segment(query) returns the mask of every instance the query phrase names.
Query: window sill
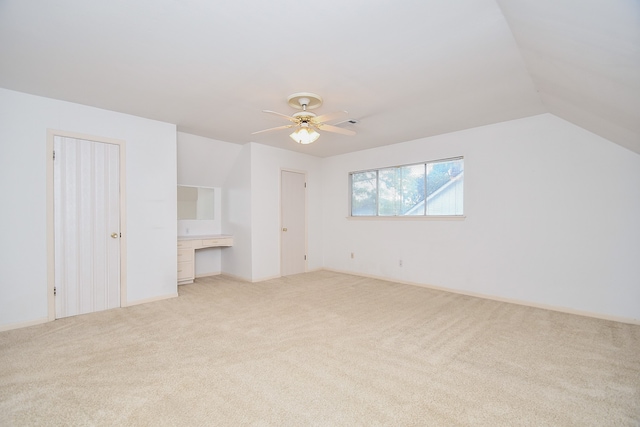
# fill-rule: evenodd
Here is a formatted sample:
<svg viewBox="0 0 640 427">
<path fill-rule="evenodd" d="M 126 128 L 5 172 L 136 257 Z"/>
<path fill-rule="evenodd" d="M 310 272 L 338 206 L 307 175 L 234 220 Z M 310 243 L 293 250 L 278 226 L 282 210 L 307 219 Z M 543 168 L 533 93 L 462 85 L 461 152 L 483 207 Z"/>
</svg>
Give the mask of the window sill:
<svg viewBox="0 0 640 427">
<path fill-rule="evenodd" d="M 432 215 L 428 216 L 347 216 L 346 219 L 349 220 L 357 220 L 374 221 L 378 220 L 387 221 L 426 221 L 461 221 L 465 219 L 467 215 Z"/>
</svg>

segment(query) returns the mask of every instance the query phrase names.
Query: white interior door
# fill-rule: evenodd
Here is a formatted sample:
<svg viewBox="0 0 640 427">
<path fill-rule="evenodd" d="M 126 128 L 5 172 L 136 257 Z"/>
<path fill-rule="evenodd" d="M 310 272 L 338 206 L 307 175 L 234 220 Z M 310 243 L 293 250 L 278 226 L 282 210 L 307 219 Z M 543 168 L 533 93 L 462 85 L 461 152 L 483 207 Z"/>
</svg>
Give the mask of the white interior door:
<svg viewBox="0 0 640 427">
<path fill-rule="evenodd" d="M 306 272 L 306 179 L 305 174 L 301 173 L 286 171 L 281 171 L 281 275 L 285 276 L 295 274 Z"/>
<path fill-rule="evenodd" d="M 59 318 L 120 307 L 120 216 L 119 145 L 58 136 L 54 136 L 54 247 L 55 315 Z"/>
</svg>

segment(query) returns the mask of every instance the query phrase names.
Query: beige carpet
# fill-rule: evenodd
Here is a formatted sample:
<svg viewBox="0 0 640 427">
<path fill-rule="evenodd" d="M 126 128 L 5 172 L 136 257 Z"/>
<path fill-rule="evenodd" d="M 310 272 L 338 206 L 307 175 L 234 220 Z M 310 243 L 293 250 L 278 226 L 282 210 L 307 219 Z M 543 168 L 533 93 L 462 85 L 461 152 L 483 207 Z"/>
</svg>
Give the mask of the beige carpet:
<svg viewBox="0 0 640 427">
<path fill-rule="evenodd" d="M 179 288 L 180 298 L 70 318 L 0 334 L 0 426 L 41 425 L 164 425 L 349 426 L 353 425 L 492 426 L 640 426 L 640 327 L 474 298 L 417 287 L 323 271 L 252 284 L 221 277 L 208 278 Z"/>
</svg>

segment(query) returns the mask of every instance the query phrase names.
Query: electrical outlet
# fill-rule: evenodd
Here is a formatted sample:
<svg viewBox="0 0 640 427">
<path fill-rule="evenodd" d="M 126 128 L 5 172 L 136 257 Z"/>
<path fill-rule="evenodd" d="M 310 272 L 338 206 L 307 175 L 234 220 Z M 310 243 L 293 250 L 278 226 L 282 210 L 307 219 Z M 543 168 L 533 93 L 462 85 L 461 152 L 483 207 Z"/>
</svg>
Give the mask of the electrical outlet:
<svg viewBox="0 0 640 427">
<path fill-rule="evenodd" d="M 352 260 L 353 258 L 354 260 L 354 252 L 351 252 L 350 256 Z"/>
<path fill-rule="evenodd" d="M 402 267 L 403 265 L 403 261 L 401 260 L 399 260 L 399 267 Z"/>
</svg>

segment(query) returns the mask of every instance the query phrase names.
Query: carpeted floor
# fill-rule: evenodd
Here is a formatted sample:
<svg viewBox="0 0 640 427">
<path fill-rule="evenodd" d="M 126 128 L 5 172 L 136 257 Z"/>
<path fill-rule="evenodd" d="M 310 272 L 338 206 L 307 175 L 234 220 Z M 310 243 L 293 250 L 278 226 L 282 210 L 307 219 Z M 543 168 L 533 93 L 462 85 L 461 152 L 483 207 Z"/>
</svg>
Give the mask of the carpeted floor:
<svg viewBox="0 0 640 427">
<path fill-rule="evenodd" d="M 640 326 L 582 317 L 325 271 L 321 271 L 252 284 L 217 276 L 179 287 L 180 298 L 58 320 L 51 323 L 0 333 L 0 425 L 203 426 L 207 425 L 306 426 L 394 425 L 398 426 L 640 426 Z"/>
</svg>

